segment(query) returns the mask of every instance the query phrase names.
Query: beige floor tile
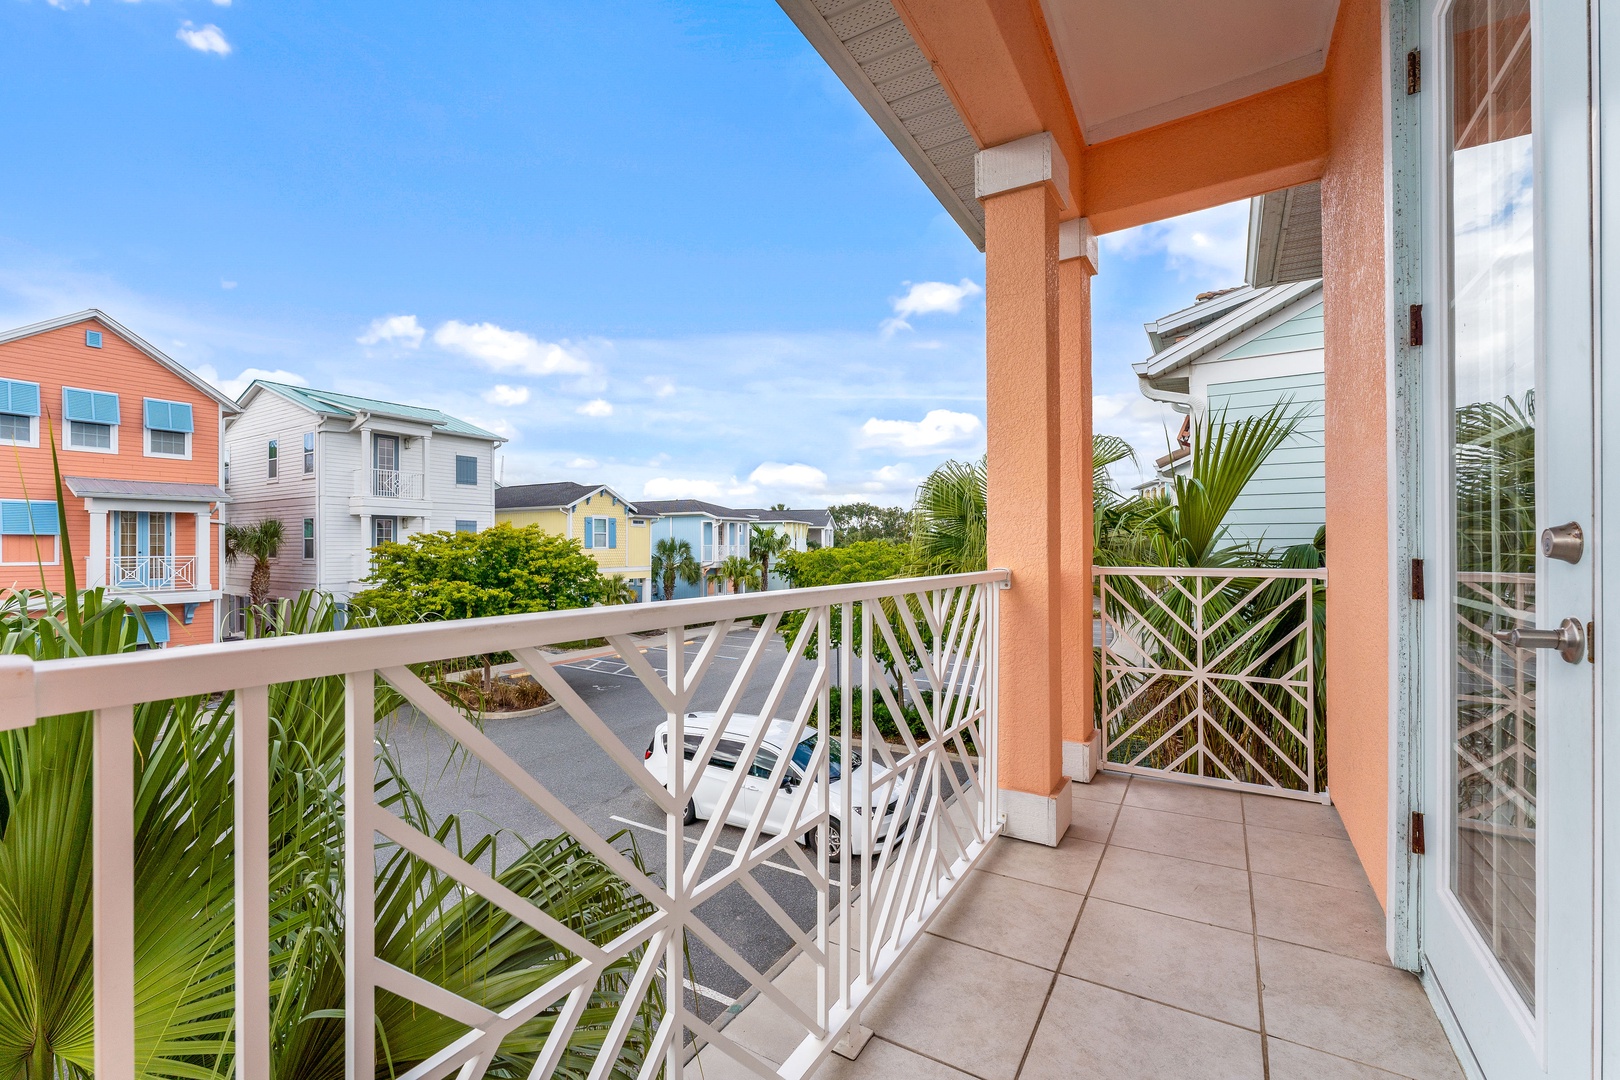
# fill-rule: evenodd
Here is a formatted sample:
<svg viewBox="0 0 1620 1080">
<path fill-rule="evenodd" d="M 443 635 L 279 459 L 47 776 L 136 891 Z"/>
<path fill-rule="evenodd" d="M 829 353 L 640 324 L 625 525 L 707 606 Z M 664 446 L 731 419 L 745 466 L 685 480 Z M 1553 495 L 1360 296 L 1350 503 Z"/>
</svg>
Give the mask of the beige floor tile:
<svg viewBox="0 0 1620 1080">
<path fill-rule="evenodd" d="M 1056 970 L 1084 899 L 1082 895 L 988 872 L 975 871 L 965 880 L 929 927 L 931 933 L 1040 967 Z"/>
<path fill-rule="evenodd" d="M 1120 803 L 1076 797 L 1071 802 L 1071 825 L 1066 835 L 1093 842 L 1102 843 L 1107 841 L 1119 808 Z M 1079 791 L 1080 785 L 1074 785 L 1075 792 Z"/>
<path fill-rule="evenodd" d="M 1348 837 L 1337 810 L 1330 805 L 1308 802 L 1277 796 L 1244 794 L 1242 798 L 1244 819 L 1247 824 L 1282 830 L 1343 838 Z"/>
<path fill-rule="evenodd" d="M 931 935 L 924 935 L 865 1013 L 862 1021 L 884 1039 L 988 1080 L 1012 1080 L 1053 978 L 1052 972 Z"/>
<path fill-rule="evenodd" d="M 1113 845 L 1243 869 L 1247 867 L 1243 825 L 1236 822 L 1149 809 L 1127 803 L 1119 812 L 1110 841 Z"/>
<path fill-rule="evenodd" d="M 1071 783 L 1071 790 L 1075 798 L 1119 804 L 1131 778 L 1122 774 L 1103 772 L 1097 772 L 1089 783 Z"/>
<path fill-rule="evenodd" d="M 1461 1080 L 1463 1074 L 1417 978 L 1406 972 L 1262 937 L 1259 947 L 1266 1025 L 1269 1035 L 1420 1080 Z"/>
<path fill-rule="evenodd" d="M 1243 821 L 1241 797 L 1237 792 L 1172 781 L 1148 779 L 1138 776 L 1133 778 L 1124 800 L 1126 804 L 1152 809 L 1238 822 Z"/>
<path fill-rule="evenodd" d="M 754 998 L 721 1030 L 724 1035 L 751 1051 L 777 1064 L 784 1062 L 807 1034 L 805 1026 L 783 1010 L 779 1004 L 762 993 Z M 773 980 L 774 984 L 810 1015 L 814 1016 L 816 967 L 808 956 L 800 955 Z"/>
<path fill-rule="evenodd" d="M 1396 1080 L 1397 1075 L 1386 1071 L 1274 1038 L 1267 1038 L 1270 1080 Z"/>
<path fill-rule="evenodd" d="M 1091 896 L 1246 932 L 1252 931 L 1248 873 L 1238 869 L 1112 846 L 1107 848 Z"/>
<path fill-rule="evenodd" d="M 1094 898 L 1087 905 L 1062 967 L 1064 973 L 1220 1020 L 1259 1030 L 1259 1007 L 1253 936 L 1245 933 L 1117 904 Z"/>
<path fill-rule="evenodd" d="M 1250 868 L 1256 873 L 1314 882 L 1318 884 L 1359 891 L 1371 888 L 1367 877 L 1349 840 L 1273 829 L 1250 825 L 1247 829 Z"/>
<path fill-rule="evenodd" d="M 980 868 L 993 873 L 1025 880 L 1081 894 L 1088 891 L 1103 850 L 1103 845 L 1074 837 L 1072 830 L 1055 848 L 1003 836 L 997 839 L 979 864 Z"/>
<path fill-rule="evenodd" d="M 683 1070 L 684 1076 L 701 1078 L 701 1080 L 759 1080 L 758 1074 L 735 1060 L 717 1047 L 711 1045 L 704 1048 Z M 776 1068 L 777 1062 L 764 1062 L 768 1068 Z"/>
<path fill-rule="evenodd" d="M 874 1036 L 862 1051 L 858 1059 L 852 1061 L 833 1055 L 812 1075 L 817 1080 L 898 1080 L 902 1078 L 921 1080 L 972 1080 L 971 1075 L 949 1067 Z"/>
<path fill-rule="evenodd" d="M 1341 889 L 1298 880 L 1256 874 L 1251 877 L 1258 934 L 1375 963 L 1387 964 L 1384 915 L 1371 889 Z"/>
<path fill-rule="evenodd" d="M 1021 1080 L 1165 1080 L 1195 1077 L 1199 1080 L 1260 1080 L 1263 1075 L 1259 1034 L 1093 984 L 1059 975 L 1021 1075 Z"/>
</svg>

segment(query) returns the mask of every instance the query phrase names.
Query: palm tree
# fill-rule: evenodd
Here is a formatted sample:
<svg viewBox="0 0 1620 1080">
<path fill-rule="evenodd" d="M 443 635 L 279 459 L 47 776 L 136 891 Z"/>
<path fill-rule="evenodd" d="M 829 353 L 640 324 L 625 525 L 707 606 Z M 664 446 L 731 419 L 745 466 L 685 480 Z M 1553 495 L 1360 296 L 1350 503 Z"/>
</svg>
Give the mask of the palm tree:
<svg viewBox="0 0 1620 1080">
<path fill-rule="evenodd" d="M 654 545 L 650 565 L 650 573 L 654 580 L 661 583 L 663 599 L 667 601 L 673 599 L 677 578 L 684 581 L 689 585 L 697 585 L 703 578 L 703 566 L 695 559 L 690 541 L 669 537 L 660 540 Z"/>
<path fill-rule="evenodd" d="M 277 555 L 283 539 L 283 528 L 280 519 L 266 518 L 254 524 L 227 524 L 224 535 L 224 556 L 227 562 L 233 564 L 243 555 L 254 560 L 250 579 L 250 600 L 253 607 L 259 608 L 268 600 L 270 585 L 270 563 Z"/>
<path fill-rule="evenodd" d="M 920 575 L 961 573 L 982 570 L 987 566 L 987 521 L 986 460 L 982 458 L 976 463 L 948 460 L 934 470 L 919 487 L 913 514 L 912 572 Z"/>
<path fill-rule="evenodd" d="M 756 525 L 751 528 L 749 544 L 752 559 L 760 564 L 759 577 L 762 591 L 768 591 L 770 564 L 772 558 L 782 555 L 791 550 L 791 537 L 766 526 Z"/>
<path fill-rule="evenodd" d="M 609 605 L 617 605 L 634 604 L 640 602 L 641 596 L 640 591 L 625 578 L 617 575 L 606 575 L 604 581 L 602 603 Z"/>
<path fill-rule="evenodd" d="M 759 571 L 749 557 L 738 555 L 732 555 L 725 559 L 718 568 L 717 574 L 729 584 L 733 593 L 741 593 L 745 588 L 757 590 L 759 582 Z"/>
</svg>

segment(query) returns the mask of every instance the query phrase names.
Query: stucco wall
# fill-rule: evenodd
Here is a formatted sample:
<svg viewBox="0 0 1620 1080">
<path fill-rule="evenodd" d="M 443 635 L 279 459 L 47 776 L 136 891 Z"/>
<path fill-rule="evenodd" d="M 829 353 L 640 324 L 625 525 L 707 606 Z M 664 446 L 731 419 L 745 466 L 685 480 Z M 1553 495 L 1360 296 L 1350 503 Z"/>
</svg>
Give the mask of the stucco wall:
<svg viewBox="0 0 1620 1080">
<path fill-rule="evenodd" d="M 1329 158 L 1322 182 L 1325 325 L 1325 452 L 1328 589 L 1327 607 L 1328 777 L 1330 792 L 1381 903 L 1386 899 L 1387 871 L 1389 702 L 1388 697 L 1388 502 L 1385 249 L 1384 102 L 1379 5 L 1373 0 L 1342 0 L 1327 72 L 1329 91 Z"/>
</svg>

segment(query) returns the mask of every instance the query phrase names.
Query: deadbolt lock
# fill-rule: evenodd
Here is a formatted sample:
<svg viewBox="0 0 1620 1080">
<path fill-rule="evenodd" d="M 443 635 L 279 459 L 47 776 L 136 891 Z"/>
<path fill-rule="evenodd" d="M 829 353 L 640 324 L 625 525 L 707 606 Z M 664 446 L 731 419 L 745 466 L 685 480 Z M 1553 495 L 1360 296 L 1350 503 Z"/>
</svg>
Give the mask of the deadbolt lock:
<svg viewBox="0 0 1620 1080">
<path fill-rule="evenodd" d="M 1576 522 L 1569 522 L 1564 524 L 1545 528 L 1541 535 L 1541 552 L 1543 556 L 1573 564 L 1580 562 L 1584 552 L 1584 533 L 1581 526 Z"/>
</svg>

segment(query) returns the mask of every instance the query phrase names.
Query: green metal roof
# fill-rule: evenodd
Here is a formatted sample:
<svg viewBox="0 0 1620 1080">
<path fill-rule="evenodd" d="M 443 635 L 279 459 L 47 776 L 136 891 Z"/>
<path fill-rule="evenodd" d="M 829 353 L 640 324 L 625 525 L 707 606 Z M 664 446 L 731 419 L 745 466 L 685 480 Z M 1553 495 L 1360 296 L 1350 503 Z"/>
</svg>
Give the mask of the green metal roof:
<svg viewBox="0 0 1620 1080">
<path fill-rule="evenodd" d="M 369 413 L 418 421 L 447 432 L 495 441 L 505 441 L 502 437 L 435 409 L 263 380 L 254 380 L 238 400 L 242 402 L 259 386 L 272 390 L 317 413 L 352 419 L 358 413 Z"/>
</svg>

